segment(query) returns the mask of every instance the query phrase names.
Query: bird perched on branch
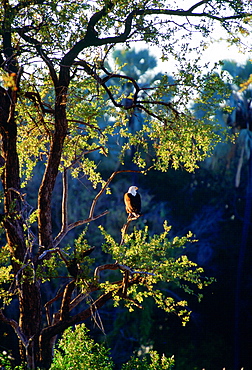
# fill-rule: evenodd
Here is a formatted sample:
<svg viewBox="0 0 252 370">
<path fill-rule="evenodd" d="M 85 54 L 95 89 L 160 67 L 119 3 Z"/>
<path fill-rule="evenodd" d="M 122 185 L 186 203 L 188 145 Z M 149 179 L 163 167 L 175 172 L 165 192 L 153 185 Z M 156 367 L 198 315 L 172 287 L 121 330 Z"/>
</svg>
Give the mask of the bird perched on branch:
<svg viewBox="0 0 252 370">
<path fill-rule="evenodd" d="M 138 187 L 134 186 L 130 186 L 127 193 L 124 194 L 124 199 L 126 210 L 126 211 L 129 215 L 128 214 L 128 219 L 135 217 L 138 218 L 141 214 L 141 198 L 139 194 L 138 192 L 137 194 Z"/>
</svg>

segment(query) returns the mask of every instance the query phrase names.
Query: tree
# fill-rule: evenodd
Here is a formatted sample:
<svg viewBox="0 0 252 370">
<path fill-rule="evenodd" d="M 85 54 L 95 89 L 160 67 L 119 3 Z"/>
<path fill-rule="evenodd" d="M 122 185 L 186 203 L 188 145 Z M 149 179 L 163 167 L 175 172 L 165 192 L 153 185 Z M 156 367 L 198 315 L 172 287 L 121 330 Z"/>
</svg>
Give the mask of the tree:
<svg viewBox="0 0 252 370">
<path fill-rule="evenodd" d="M 154 74 L 153 70 L 157 65 L 157 59 L 146 49 L 141 50 L 129 49 L 116 49 L 112 54 L 112 59 L 106 67 L 109 70 L 119 69 L 121 74 L 123 74 L 129 77 L 135 81 L 143 92 L 145 88 L 149 89 L 154 87 L 156 82 L 158 82 L 162 77 L 161 73 Z M 134 86 L 131 81 L 115 78 L 112 77 L 107 83 L 109 86 L 118 85 L 117 95 L 122 97 L 122 103 L 124 107 L 131 108 L 127 116 L 127 124 L 129 129 L 129 133 L 134 136 L 136 132 L 141 130 L 143 127 L 144 121 L 147 117 L 141 109 L 131 107 L 133 102 L 132 96 L 134 93 Z M 119 157 L 123 144 L 127 143 L 127 138 L 122 138 L 118 144 L 118 134 L 121 128 L 120 125 L 117 129 L 117 134 L 110 137 L 107 145 L 110 149 L 108 154 L 110 161 L 106 158 L 106 167 L 108 172 L 110 166 L 110 172 L 117 168 L 120 166 Z M 132 158 L 134 155 L 135 150 L 133 146 L 131 150 L 127 150 L 126 160 L 131 169 L 137 168 L 133 163 L 132 167 Z M 105 114 L 100 117 L 98 121 L 100 128 L 106 127 L 108 123 L 106 119 L 106 110 Z M 96 159 L 102 161 L 104 156 L 104 155 L 96 151 L 91 154 Z M 162 96 L 162 100 L 166 99 Z M 113 117 L 109 117 L 110 121 Z"/>
<path fill-rule="evenodd" d="M 86 265 L 93 249 L 81 235 L 68 255 L 63 239 L 71 229 L 94 221 L 109 213 L 105 209 L 96 215 L 96 205 L 118 173 L 113 173 L 106 182 L 88 155 L 99 150 L 106 156 L 108 151 L 106 145 L 109 135 L 115 134 L 120 126 L 119 135 L 129 138 L 122 151 L 134 145 L 137 149 L 133 160 L 139 168 L 138 173 L 148 173 L 149 166 L 165 172 L 171 164 L 175 169 L 182 165 L 191 172 L 218 139 L 211 126 L 195 120 L 190 111 L 189 104 L 192 94 L 206 86 L 210 93 L 223 86 L 221 80 L 202 77 L 198 65 L 188 62 L 191 35 L 197 30 L 207 37 L 217 21 L 232 35 L 232 30 L 246 29 L 250 8 L 239 1 L 201 1 L 184 10 L 155 1 L 134 3 L 102 1 L 92 3 L 71 1 L 13 1 L 3 0 L 1 10 L 1 49 L 0 60 L 3 82 L 0 88 L 0 122 L 2 141 L 2 178 L 4 206 L 1 218 L 7 246 L 2 247 L 2 261 L 1 280 L 4 286 L 11 284 L 2 294 L 4 305 L 17 296 L 19 307 L 18 322 L 0 310 L 0 320 L 12 326 L 22 344 L 22 350 L 29 368 L 49 368 L 56 336 L 72 325 L 84 320 L 108 301 L 122 299 L 129 305 L 140 305 L 145 296 L 152 296 L 158 305 L 169 312 L 177 310 L 181 316 L 187 316 L 186 302 L 175 302 L 171 297 L 164 297 L 158 289 L 158 281 L 171 281 L 191 291 L 186 281 L 202 288 L 201 269 L 173 250 L 187 243 L 187 237 L 168 240 L 169 227 L 165 224 L 163 233 L 149 237 L 147 229 L 127 233 L 130 222 L 124 225 L 120 242 L 116 242 L 102 229 L 106 242 L 104 248 L 116 262 L 97 266 L 92 279 Z M 162 46 L 164 60 L 174 55 L 182 66 L 170 85 L 165 74 L 155 89 L 141 88 L 134 78 L 106 68 L 105 61 L 115 44 L 128 44 L 135 39 Z M 85 173 L 95 188 L 99 186 L 86 219 L 69 223 L 67 210 L 68 175 L 75 177 Z M 56 296 L 43 302 L 43 283 L 57 277 L 59 266 L 66 268 L 71 277 Z M 37 196 L 37 210 L 33 212 L 26 199 L 24 188 L 33 175 L 40 161 L 45 165 Z M 54 230 L 51 207 L 56 178 L 61 172 L 63 181 L 61 230 Z M 141 109 L 151 119 L 133 136 L 127 126 L 127 113 L 136 108 Z M 129 82 L 133 85 L 132 106 L 125 106 L 123 94 L 118 94 L 118 86 L 107 84 L 112 78 Z M 103 270 L 121 270 L 122 278 L 115 282 L 101 281 L 99 276 Z M 108 117 L 116 117 L 113 125 L 109 122 L 101 131 L 96 119 L 106 110 Z M 172 102 L 161 101 L 165 90 L 173 94 Z M 79 304 L 90 294 L 93 300 L 83 308 Z M 181 35 L 180 52 L 173 45 Z M 73 299 L 73 291 L 77 286 L 79 294 Z M 79 311 L 69 314 L 79 305 Z M 125 168 L 123 174 L 131 170 Z M 108 98 L 104 99 L 104 90 Z"/>
</svg>

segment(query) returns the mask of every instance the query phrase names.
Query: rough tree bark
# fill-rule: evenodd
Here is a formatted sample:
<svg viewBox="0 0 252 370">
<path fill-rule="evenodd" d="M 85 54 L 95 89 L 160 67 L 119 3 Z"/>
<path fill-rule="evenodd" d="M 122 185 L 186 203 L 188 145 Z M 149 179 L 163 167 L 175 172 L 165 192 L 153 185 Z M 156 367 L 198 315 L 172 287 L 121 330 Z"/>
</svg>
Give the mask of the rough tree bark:
<svg viewBox="0 0 252 370">
<path fill-rule="evenodd" d="M 11 256 L 13 271 L 16 276 L 16 284 L 15 288 L 18 292 L 20 317 L 19 318 L 19 327 L 27 340 L 24 344 L 23 350 L 27 358 L 27 362 L 30 367 L 34 367 L 34 347 L 38 347 L 38 336 L 40 331 L 41 319 L 41 300 L 39 283 L 32 280 L 32 276 L 21 270 L 22 264 L 25 264 L 29 260 L 31 251 L 27 249 L 24 231 L 24 221 L 22 215 L 22 197 L 20 189 L 19 164 L 16 143 L 17 129 L 14 116 L 16 99 L 16 91 L 10 88 L 7 90 L 0 88 L 0 104 L 1 108 L 0 123 L 2 142 L 2 155 L 4 162 L 4 168 L 2 174 L 2 181 L 4 192 L 4 225 L 6 232 L 7 241 L 11 252 Z"/>
</svg>

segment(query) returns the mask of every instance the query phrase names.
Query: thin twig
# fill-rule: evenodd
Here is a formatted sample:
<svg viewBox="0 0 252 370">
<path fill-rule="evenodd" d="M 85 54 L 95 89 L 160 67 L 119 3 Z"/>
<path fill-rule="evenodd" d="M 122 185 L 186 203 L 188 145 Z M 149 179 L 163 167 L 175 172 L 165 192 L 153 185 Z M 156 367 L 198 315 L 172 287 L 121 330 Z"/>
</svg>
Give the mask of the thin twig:
<svg viewBox="0 0 252 370">
<path fill-rule="evenodd" d="M 102 217 L 110 212 L 107 210 L 100 214 L 91 218 L 90 217 L 86 219 L 77 221 L 71 224 L 69 224 L 65 230 L 60 232 L 55 238 L 53 243 L 54 247 L 57 247 L 69 231 L 78 226 L 85 225 L 83 224 L 89 223 L 96 220 L 101 217 Z"/>
<path fill-rule="evenodd" d="M 68 176 L 67 169 L 64 169 L 62 179 L 63 194 L 62 195 L 62 229 L 60 230 L 64 231 L 67 229 L 68 221 L 68 181 Z"/>
</svg>

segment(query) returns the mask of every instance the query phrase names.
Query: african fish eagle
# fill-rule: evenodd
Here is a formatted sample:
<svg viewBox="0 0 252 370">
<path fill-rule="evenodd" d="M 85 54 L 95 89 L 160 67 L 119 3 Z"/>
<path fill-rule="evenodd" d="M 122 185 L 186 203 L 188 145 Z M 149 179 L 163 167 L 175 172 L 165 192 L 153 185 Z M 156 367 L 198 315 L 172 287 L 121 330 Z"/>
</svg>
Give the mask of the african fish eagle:
<svg viewBox="0 0 252 370">
<path fill-rule="evenodd" d="M 128 216 L 129 218 L 134 217 L 139 217 L 141 214 L 141 198 L 139 194 L 137 193 L 138 187 L 134 186 L 130 186 L 127 193 L 124 194 L 124 199 L 126 210 L 126 211 L 129 215 Z"/>
</svg>

